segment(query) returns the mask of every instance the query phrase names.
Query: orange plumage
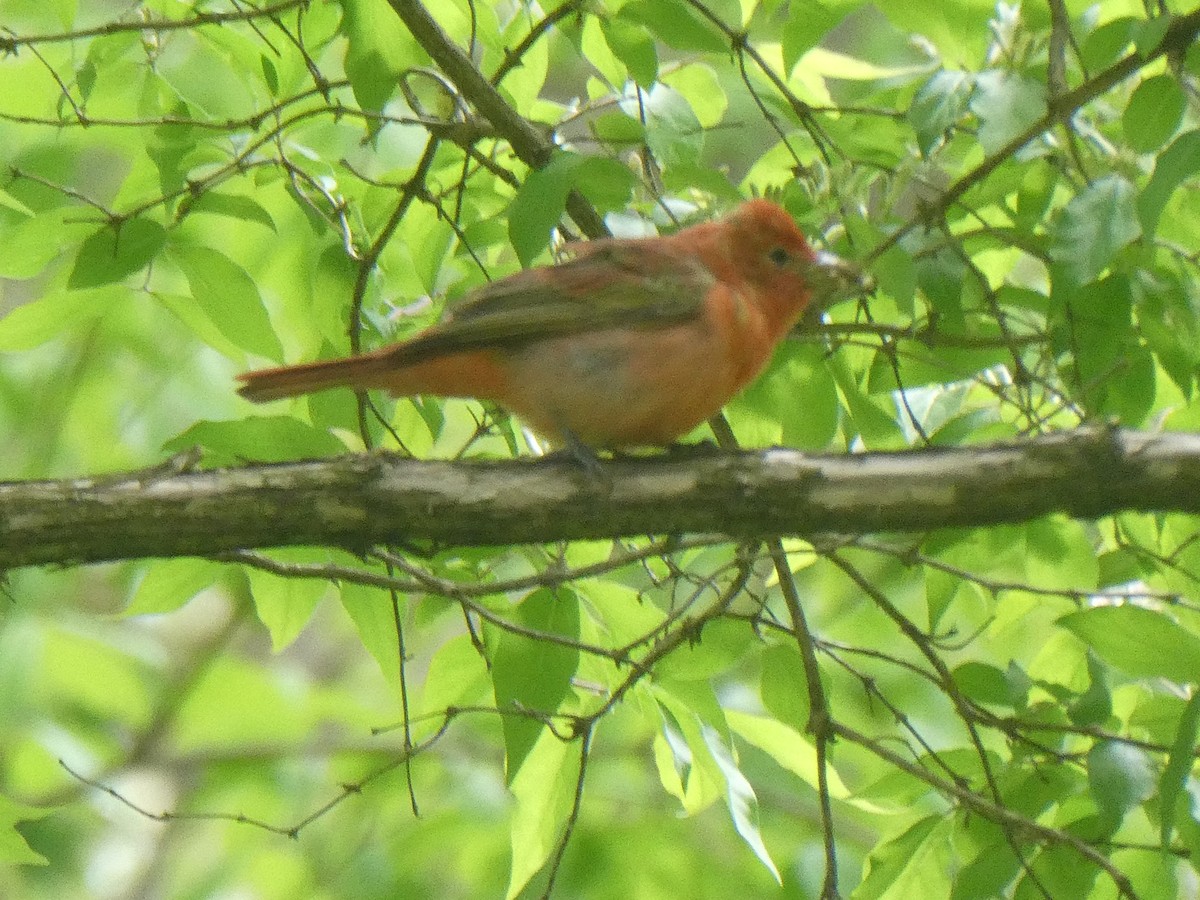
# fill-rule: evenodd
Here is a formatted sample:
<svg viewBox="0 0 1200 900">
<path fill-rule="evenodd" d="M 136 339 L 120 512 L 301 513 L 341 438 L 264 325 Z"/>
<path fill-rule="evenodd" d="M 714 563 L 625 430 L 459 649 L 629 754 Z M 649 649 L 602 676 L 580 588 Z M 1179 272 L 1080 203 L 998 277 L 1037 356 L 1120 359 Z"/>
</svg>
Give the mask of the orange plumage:
<svg viewBox="0 0 1200 900">
<path fill-rule="evenodd" d="M 799 319 L 817 288 L 824 291 L 830 278 L 840 280 L 845 271 L 814 253 L 788 214 L 769 200 L 749 200 L 721 222 L 693 225 L 672 235 L 641 239 L 603 239 L 577 245 L 572 258 L 559 264 L 526 270 L 476 290 L 444 321 L 409 340 L 356 357 L 249 372 L 239 393 L 258 402 L 335 387 L 382 388 L 398 396 L 423 394 L 488 399 L 503 405 L 545 436 L 601 447 L 667 445 L 711 416 L 761 372 L 779 341 Z"/>
</svg>

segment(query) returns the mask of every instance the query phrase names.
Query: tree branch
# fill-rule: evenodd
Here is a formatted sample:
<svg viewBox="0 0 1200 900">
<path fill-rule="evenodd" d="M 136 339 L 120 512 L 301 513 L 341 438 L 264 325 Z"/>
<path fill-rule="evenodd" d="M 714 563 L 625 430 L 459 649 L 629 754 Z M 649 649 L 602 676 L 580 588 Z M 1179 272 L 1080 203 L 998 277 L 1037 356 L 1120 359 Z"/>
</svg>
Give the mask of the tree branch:
<svg viewBox="0 0 1200 900">
<path fill-rule="evenodd" d="M 1042 133 L 1070 119 L 1080 108 L 1113 88 L 1163 55 L 1185 49 L 1193 43 L 1200 32 L 1200 8 L 1172 21 L 1161 42 L 1151 50 L 1138 48 L 1095 76 L 1072 90 L 1050 96 L 1047 112 L 1037 121 L 948 187 L 935 201 L 922 208 L 918 216 L 893 232 L 871 251 L 864 262 L 868 263 L 878 258 L 910 232 L 924 224 L 936 221 L 973 187 L 982 182 L 997 168 Z"/>
<path fill-rule="evenodd" d="M 100 479 L 0 483 L 0 568 L 184 555 L 210 555 L 240 548 L 317 545 L 359 550 L 387 542 L 490 545 L 689 532 L 752 538 L 781 534 L 864 533 L 1022 522 L 1056 512 L 1091 519 L 1123 510 L 1200 512 L 1200 435 L 1087 428 L 1017 444 L 848 455 L 806 455 L 792 450 L 615 460 L 602 463 L 603 478 L 594 477 L 570 460 L 468 462 L 418 461 L 381 454 L 193 472 L 160 469 Z"/>
<path fill-rule="evenodd" d="M 98 26 L 71 31 L 29 35 L 18 35 L 5 29 L 6 34 L 0 35 L 0 56 L 14 54 L 22 47 L 31 47 L 42 44 L 80 41 L 93 37 L 103 37 L 126 32 L 149 33 L 162 33 L 170 31 L 190 31 L 206 25 L 224 25 L 241 21 L 251 21 L 257 18 L 270 18 L 292 9 L 306 6 L 309 0 L 281 0 L 276 3 L 260 8 L 248 8 L 225 12 L 200 12 L 187 18 L 169 19 L 154 16 L 119 22 L 110 22 Z"/>
<path fill-rule="evenodd" d="M 435 20 L 418 0 L 388 0 L 389 4 L 416 40 L 474 108 L 485 117 L 508 142 L 518 158 L 532 169 L 542 169 L 550 160 L 555 146 L 549 137 L 514 110 L 494 86 L 484 77 L 475 64 L 446 34 Z M 571 191 L 567 200 L 567 211 L 583 233 L 592 239 L 607 234 L 607 227 L 590 203 L 576 191 Z"/>
</svg>

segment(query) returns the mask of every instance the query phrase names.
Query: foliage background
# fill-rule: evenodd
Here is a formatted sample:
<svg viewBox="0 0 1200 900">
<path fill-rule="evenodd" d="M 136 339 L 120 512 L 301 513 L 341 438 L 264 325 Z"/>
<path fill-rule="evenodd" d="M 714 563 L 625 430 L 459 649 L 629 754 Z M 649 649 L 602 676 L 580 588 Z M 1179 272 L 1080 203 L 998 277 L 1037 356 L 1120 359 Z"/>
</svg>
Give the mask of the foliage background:
<svg viewBox="0 0 1200 900">
<path fill-rule="evenodd" d="M 1100 420 L 1137 428 L 1195 429 L 1200 223 L 1195 28 L 1168 30 L 1182 4 L 912 2 L 891 4 L 708 0 L 429 4 L 428 10 L 486 82 L 445 77 L 401 18 L 418 4 L 367 0 L 262 5 L 0 0 L 0 351 L 1 477 L 12 480 L 117 472 L 199 445 L 206 465 L 320 456 L 384 445 L 423 457 L 498 457 L 527 451 L 517 424 L 479 404 L 325 395 L 253 410 L 232 394 L 232 377 L 249 366 L 344 353 L 414 333 L 470 287 L 551 255 L 551 234 L 644 233 L 719 213 L 744 195 L 773 191 L 816 242 L 869 266 L 879 291 L 814 323 L 726 415 L 740 443 L 850 452 L 1016 439 Z M 1196 896 L 1200 836 L 1193 765 L 1199 714 L 1198 530 L 1192 516 L 1126 513 L 1092 523 L 1050 518 L 1023 525 L 912 535 L 830 536 L 739 548 L 716 536 L 494 549 L 408 547 L 359 559 L 324 549 L 7 573 L 0 636 L 0 860 L 4 897 L 580 896 L 994 897 Z M 489 81 L 506 108 L 481 115 Z"/>
</svg>

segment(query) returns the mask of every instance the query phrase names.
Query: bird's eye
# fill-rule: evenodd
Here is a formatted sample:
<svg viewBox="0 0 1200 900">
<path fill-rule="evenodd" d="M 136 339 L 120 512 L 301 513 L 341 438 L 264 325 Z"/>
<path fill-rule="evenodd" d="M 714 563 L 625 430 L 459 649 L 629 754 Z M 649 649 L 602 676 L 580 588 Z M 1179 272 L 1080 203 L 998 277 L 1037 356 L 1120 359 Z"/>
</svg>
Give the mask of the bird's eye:
<svg viewBox="0 0 1200 900">
<path fill-rule="evenodd" d="M 789 251 L 782 247 L 776 247 L 769 251 L 768 256 L 775 265 L 781 268 L 785 266 L 789 261 L 791 257 Z"/>
</svg>

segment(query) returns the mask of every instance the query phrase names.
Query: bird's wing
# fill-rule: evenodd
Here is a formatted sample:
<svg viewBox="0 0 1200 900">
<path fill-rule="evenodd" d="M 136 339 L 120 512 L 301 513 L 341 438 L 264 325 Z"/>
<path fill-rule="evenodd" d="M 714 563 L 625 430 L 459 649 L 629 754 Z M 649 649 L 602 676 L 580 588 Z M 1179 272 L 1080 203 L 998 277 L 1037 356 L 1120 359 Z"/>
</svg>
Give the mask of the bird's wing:
<svg viewBox="0 0 1200 900">
<path fill-rule="evenodd" d="M 575 257 L 551 267 L 526 270 L 480 288 L 453 309 L 449 319 L 396 348 L 397 362 L 409 362 L 453 352 L 519 345 L 538 339 L 612 327 L 653 326 L 685 321 L 697 316 L 705 296 L 716 280 L 711 271 L 695 256 L 666 241 L 596 240 L 580 246 Z"/>
</svg>

